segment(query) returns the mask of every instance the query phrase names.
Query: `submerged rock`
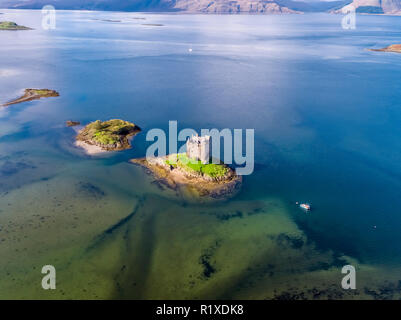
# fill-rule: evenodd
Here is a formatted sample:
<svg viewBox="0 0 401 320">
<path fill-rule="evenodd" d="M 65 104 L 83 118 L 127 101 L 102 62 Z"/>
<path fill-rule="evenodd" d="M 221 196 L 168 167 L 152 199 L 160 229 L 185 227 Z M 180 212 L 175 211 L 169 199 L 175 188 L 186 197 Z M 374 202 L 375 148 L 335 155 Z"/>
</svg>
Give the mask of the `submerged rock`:
<svg viewBox="0 0 401 320">
<path fill-rule="evenodd" d="M 78 121 L 73 121 L 69 120 L 67 121 L 66 122 L 66 126 L 68 127 L 72 127 L 80 125 L 80 122 Z"/>
</svg>

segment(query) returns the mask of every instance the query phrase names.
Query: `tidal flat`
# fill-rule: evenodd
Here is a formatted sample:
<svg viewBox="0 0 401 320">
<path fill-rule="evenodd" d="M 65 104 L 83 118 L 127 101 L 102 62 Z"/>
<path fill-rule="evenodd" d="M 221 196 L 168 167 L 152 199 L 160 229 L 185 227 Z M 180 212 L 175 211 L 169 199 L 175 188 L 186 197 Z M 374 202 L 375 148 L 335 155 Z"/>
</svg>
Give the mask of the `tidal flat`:
<svg viewBox="0 0 401 320">
<path fill-rule="evenodd" d="M 313 299 L 346 299 L 400 298 L 399 285 L 396 277 L 383 279 L 382 272 L 373 266 L 358 264 L 358 278 L 359 290 L 346 292 L 335 284 L 341 279 L 338 268 L 343 265 L 356 262 L 348 256 L 337 256 L 333 251 L 320 251 L 294 223 L 282 203 L 274 198 L 261 201 L 236 201 L 230 204 L 214 206 L 193 206 L 181 205 L 152 190 L 153 186 L 149 185 L 152 194 L 130 194 L 130 201 L 100 178 L 96 186 L 82 177 L 69 178 L 60 177 L 32 184 L 17 193 L 28 196 L 28 203 L 14 200 L 15 191 L 0 197 L 2 208 L 9 203 L 6 214 L 2 213 L 0 222 L 3 227 L 0 251 L 3 257 L 13 257 L 0 262 L 0 272 L 4 281 L 0 298 L 101 299 L 164 299 L 172 297 L 179 299 Z M 43 291 L 37 284 L 40 265 L 44 265 L 52 260 L 58 271 L 58 290 L 54 292 Z M 30 205 L 31 210 L 21 215 L 21 208 Z M 127 168 L 121 168 L 117 171 L 123 174 Z"/>
</svg>

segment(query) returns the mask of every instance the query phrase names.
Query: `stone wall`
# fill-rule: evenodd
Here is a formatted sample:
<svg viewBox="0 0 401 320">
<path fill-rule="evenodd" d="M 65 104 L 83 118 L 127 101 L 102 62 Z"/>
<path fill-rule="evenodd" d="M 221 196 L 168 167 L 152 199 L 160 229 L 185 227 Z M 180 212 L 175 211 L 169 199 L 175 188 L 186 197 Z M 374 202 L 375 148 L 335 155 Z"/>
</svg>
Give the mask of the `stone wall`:
<svg viewBox="0 0 401 320">
<path fill-rule="evenodd" d="M 205 164 L 209 163 L 210 155 L 210 136 L 201 137 L 197 136 L 193 136 L 187 140 L 186 146 L 187 148 L 187 156 L 192 159 L 200 160 L 203 164 Z"/>
</svg>

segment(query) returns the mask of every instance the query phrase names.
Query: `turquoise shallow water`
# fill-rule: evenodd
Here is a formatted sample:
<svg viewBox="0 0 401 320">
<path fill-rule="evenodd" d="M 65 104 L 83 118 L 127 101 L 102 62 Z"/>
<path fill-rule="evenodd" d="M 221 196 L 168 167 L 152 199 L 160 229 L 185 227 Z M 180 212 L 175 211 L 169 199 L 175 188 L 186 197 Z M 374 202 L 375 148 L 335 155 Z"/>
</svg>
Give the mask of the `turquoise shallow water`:
<svg viewBox="0 0 401 320">
<path fill-rule="evenodd" d="M 397 297 L 401 255 L 400 242 L 401 132 L 400 85 L 401 55 L 366 51 L 400 42 L 401 19 L 397 17 L 358 16 L 356 30 L 342 30 L 341 16 L 321 14 L 285 16 L 213 16 L 57 11 L 57 30 L 42 31 L 40 11 L 3 11 L 6 19 L 36 28 L 32 31 L 0 33 L 0 102 L 18 97 L 25 88 L 48 88 L 60 91 L 60 97 L 24 103 L 0 110 L 0 272 L 3 285 L 0 289 L 0 298 L 286 298 Z M 167 129 L 169 120 L 177 120 L 180 128 L 255 128 L 255 172 L 244 179 L 243 191 L 229 202 L 213 206 L 188 204 L 168 190 L 161 190 L 143 170 L 129 164 L 128 159 L 144 156 L 149 143 L 145 141 L 146 131 L 153 128 Z M 74 131 L 63 126 L 66 120 L 90 121 L 120 118 L 137 123 L 144 131 L 134 139 L 134 148 L 105 158 L 87 158 L 72 146 Z M 357 294 L 346 294 L 339 288 L 342 264 L 352 263 L 361 271 Z M 58 290 L 53 295 L 40 289 L 40 267 L 45 264 L 54 264 L 58 271 Z M 296 201 L 312 202 L 314 210 L 307 215 L 294 206 Z M 117 24 L 100 19 L 122 20 Z M 143 26 L 143 22 L 164 26 Z"/>
</svg>

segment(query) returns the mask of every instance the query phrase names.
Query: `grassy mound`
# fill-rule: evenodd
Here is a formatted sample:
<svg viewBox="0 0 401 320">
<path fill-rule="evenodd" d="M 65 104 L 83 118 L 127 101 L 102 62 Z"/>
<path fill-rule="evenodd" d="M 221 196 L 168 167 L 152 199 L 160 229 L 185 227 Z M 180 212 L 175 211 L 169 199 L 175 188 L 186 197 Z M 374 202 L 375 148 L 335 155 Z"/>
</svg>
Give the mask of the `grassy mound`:
<svg viewBox="0 0 401 320">
<path fill-rule="evenodd" d="M 85 142 L 103 147 L 107 149 L 126 149 L 130 147 L 127 137 L 131 136 L 140 131 L 139 127 L 134 124 L 127 121 L 116 119 L 111 120 L 103 122 L 98 120 L 87 125 L 80 133 L 77 137 L 77 140 L 85 141 Z"/>
<path fill-rule="evenodd" d="M 174 155 L 170 155 L 168 159 L 166 160 L 166 164 L 170 165 L 174 167 L 179 167 L 189 172 L 195 172 L 193 173 L 203 174 L 213 178 L 223 177 L 228 173 L 229 169 L 226 165 L 222 164 L 212 164 L 214 163 L 204 164 L 200 162 L 202 161 L 197 161 L 193 159 L 188 158 L 185 153 Z"/>
<path fill-rule="evenodd" d="M 32 92 L 35 94 L 43 96 L 47 95 L 53 92 L 51 91 L 53 90 L 43 89 L 32 89 Z"/>
<path fill-rule="evenodd" d="M 0 30 L 28 30 L 31 29 L 23 26 L 20 26 L 14 22 L 6 21 L 2 21 L 4 22 L 0 22 Z"/>
</svg>

